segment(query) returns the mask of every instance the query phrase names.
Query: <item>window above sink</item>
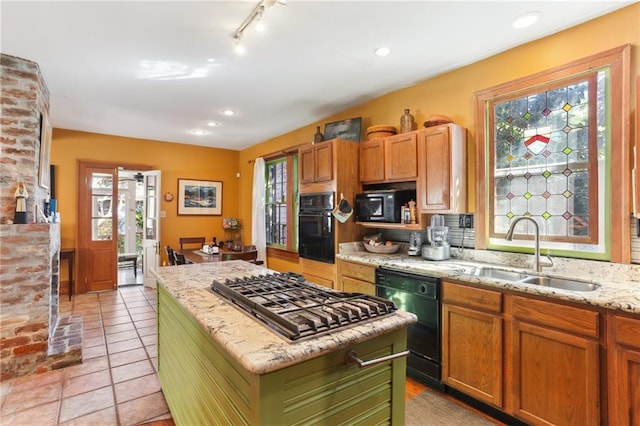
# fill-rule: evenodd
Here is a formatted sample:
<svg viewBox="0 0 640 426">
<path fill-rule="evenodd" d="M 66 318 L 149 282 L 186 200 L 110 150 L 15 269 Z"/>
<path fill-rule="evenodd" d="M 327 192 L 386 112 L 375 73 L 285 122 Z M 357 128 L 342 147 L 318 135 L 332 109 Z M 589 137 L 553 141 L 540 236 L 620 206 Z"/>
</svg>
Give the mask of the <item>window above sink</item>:
<svg viewBox="0 0 640 426">
<path fill-rule="evenodd" d="M 556 68 L 475 93 L 478 112 L 484 113 L 484 120 L 478 120 L 477 179 L 482 183 L 477 190 L 476 248 L 530 253 L 532 229 L 528 224 L 520 225 L 516 231 L 520 236 L 512 242 L 505 241 L 504 236 L 513 218 L 527 215 L 538 221 L 543 249 L 556 256 L 628 262 L 630 257 L 629 215 L 630 167 L 625 155 L 630 145 L 628 133 L 620 118 L 627 116 L 629 105 L 625 101 L 621 87 L 629 65 L 629 46 L 623 46 Z"/>
</svg>

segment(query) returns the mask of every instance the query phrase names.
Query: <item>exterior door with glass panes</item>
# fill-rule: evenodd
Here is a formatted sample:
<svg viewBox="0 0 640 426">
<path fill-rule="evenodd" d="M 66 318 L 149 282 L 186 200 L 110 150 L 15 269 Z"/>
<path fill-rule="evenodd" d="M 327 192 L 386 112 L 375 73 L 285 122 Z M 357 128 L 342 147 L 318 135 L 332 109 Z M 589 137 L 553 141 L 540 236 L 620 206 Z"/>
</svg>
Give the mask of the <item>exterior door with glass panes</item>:
<svg viewBox="0 0 640 426">
<path fill-rule="evenodd" d="M 115 168 L 104 168 L 87 166 L 81 174 L 84 178 L 82 188 L 80 192 L 81 199 L 79 203 L 79 254 L 78 258 L 81 263 L 80 292 L 111 290 L 117 288 L 117 229 L 115 225 L 117 221 L 117 172 Z"/>
<path fill-rule="evenodd" d="M 151 271 L 158 268 L 160 260 L 160 190 L 161 172 L 157 170 L 142 172 L 144 179 L 144 184 L 143 229 L 143 240 L 142 245 L 143 259 L 144 285 L 152 288 L 156 288 L 156 280 Z"/>
</svg>

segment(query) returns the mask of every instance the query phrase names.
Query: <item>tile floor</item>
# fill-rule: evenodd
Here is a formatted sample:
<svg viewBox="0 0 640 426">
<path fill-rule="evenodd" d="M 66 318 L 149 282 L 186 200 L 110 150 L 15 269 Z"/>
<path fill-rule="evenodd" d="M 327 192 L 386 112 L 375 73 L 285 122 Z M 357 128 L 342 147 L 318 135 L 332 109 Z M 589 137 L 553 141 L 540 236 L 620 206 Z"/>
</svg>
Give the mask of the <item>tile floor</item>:
<svg viewBox="0 0 640 426">
<path fill-rule="evenodd" d="M 157 362 L 155 291 L 141 286 L 125 287 L 116 292 L 94 293 L 74 296 L 71 302 L 63 297 L 60 308 L 61 315 L 82 314 L 84 331 L 83 352 L 83 364 L 24 378 L 0 383 L 0 425 L 130 425 L 171 418 L 169 411 L 156 376 Z"/>
<path fill-rule="evenodd" d="M 82 314 L 84 331 L 83 352 L 83 364 L 59 370 L 0 383 L 0 425 L 18 426 L 23 425 L 119 425 L 124 426 L 151 423 L 155 426 L 173 426 L 173 422 L 157 378 L 156 291 L 139 285 L 119 286 L 119 291 L 77 295 L 70 301 L 65 297 L 61 298 L 60 315 Z M 406 401 L 426 390 L 423 385 L 408 378 L 406 386 Z M 120 282 L 132 283 L 136 281 L 132 269 L 119 271 Z M 470 410 L 463 404 L 456 402 L 456 410 Z M 450 424 L 443 418 L 437 418 L 433 424 Z"/>
</svg>

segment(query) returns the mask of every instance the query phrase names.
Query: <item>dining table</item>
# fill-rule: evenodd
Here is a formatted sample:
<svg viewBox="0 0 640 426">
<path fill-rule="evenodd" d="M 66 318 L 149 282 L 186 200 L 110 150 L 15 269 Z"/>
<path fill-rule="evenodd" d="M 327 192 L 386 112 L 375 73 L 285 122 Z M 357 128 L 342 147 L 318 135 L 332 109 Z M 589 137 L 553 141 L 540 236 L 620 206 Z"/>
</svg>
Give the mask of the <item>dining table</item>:
<svg viewBox="0 0 640 426">
<path fill-rule="evenodd" d="M 243 249 L 242 251 L 220 250 L 220 252 L 216 254 L 208 254 L 199 249 L 193 250 L 180 250 L 175 252 L 184 255 L 186 262 L 194 264 L 200 263 L 215 262 L 229 260 L 243 260 L 255 262 L 257 259 L 257 249 Z"/>
</svg>

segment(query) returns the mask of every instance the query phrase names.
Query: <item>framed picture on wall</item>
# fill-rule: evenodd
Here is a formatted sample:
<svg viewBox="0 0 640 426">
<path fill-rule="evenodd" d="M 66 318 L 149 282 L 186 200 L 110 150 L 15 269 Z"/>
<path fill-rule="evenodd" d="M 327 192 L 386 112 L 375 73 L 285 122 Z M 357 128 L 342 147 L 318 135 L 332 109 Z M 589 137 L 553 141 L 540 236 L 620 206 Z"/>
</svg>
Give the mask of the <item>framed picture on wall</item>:
<svg viewBox="0 0 640 426">
<path fill-rule="evenodd" d="M 222 215 L 222 182 L 217 181 L 182 179 L 178 179 L 178 215 Z"/>
<path fill-rule="evenodd" d="M 344 120 L 325 124 L 324 135 L 324 139 L 327 140 L 337 138 L 359 142 L 360 141 L 361 125 L 361 117 Z"/>
<path fill-rule="evenodd" d="M 38 182 L 41 187 L 49 189 L 50 187 L 50 155 L 51 151 L 52 129 L 48 119 L 48 114 L 44 113 L 41 115 L 40 138 L 39 166 L 38 173 Z"/>
</svg>

